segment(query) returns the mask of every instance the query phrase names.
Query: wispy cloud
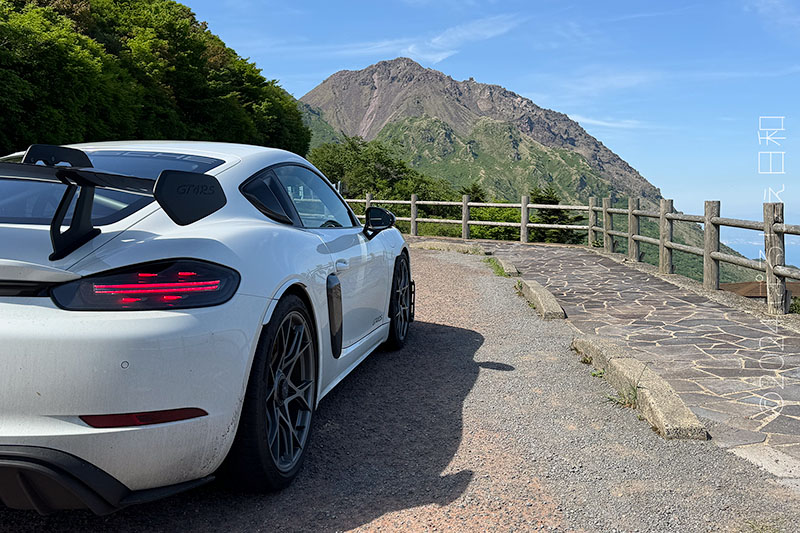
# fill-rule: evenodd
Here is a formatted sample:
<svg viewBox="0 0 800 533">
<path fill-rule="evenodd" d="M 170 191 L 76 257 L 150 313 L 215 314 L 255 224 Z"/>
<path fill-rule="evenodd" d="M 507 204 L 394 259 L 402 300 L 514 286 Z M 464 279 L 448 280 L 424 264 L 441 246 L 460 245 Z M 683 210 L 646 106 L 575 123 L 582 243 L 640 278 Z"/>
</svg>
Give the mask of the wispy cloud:
<svg viewBox="0 0 800 533">
<path fill-rule="evenodd" d="M 653 18 L 671 15 L 681 13 L 699 6 L 699 4 L 693 4 L 673 9 L 647 12 L 633 13 L 622 15 L 604 19 L 604 22 L 619 22 L 649 18 Z"/>
<path fill-rule="evenodd" d="M 758 14 L 772 19 L 778 21 L 795 25 L 800 25 L 800 12 L 795 2 L 788 0 L 745 0 L 745 9 L 757 12 Z"/>
<path fill-rule="evenodd" d="M 617 129 L 644 129 L 649 127 L 648 125 L 638 120 L 630 119 L 616 119 L 610 118 L 600 119 L 596 119 L 577 114 L 569 114 L 569 116 L 572 120 L 576 121 L 582 125 L 587 125 Z"/>
<path fill-rule="evenodd" d="M 406 55 L 434 64 L 457 53 L 462 46 L 469 43 L 483 41 L 506 34 L 522 22 L 521 18 L 509 14 L 505 14 L 475 20 L 464 24 L 448 28 L 429 39 L 414 42 L 400 52 Z"/>
<path fill-rule="evenodd" d="M 644 89 L 658 85 L 663 87 L 668 84 L 683 88 L 689 84 L 724 82 L 739 80 L 768 79 L 800 75 L 800 64 L 772 68 L 762 67 L 728 70 L 700 69 L 694 70 L 672 69 L 652 70 L 635 68 L 627 70 L 599 65 L 594 65 L 577 70 L 571 73 L 546 73 L 533 75 L 528 79 L 537 84 L 537 91 L 526 91 L 525 95 L 535 100 L 560 108 L 576 108 L 596 100 L 599 96 L 609 94 L 641 94 Z"/>
<path fill-rule="evenodd" d="M 781 77 L 793 75 L 800 73 L 800 65 L 790 65 L 792 66 L 770 69 L 760 68 L 756 69 L 726 70 L 728 71 L 714 70 L 676 72 L 673 77 L 695 80 L 720 80 L 739 79 L 770 78 Z"/>
<path fill-rule="evenodd" d="M 552 105 L 558 108 L 579 107 L 596 99 L 601 95 L 626 91 L 631 91 L 648 86 L 660 81 L 665 77 L 662 71 L 629 69 L 623 70 L 595 65 L 590 67 L 582 68 L 572 73 L 558 73 L 536 74 L 530 77 L 531 82 L 536 84 L 538 90 L 525 92 L 526 96 L 533 98 L 534 94 L 546 105 Z"/>
<path fill-rule="evenodd" d="M 568 21 L 553 24 L 551 28 L 553 35 L 551 42 L 560 43 L 569 43 L 572 45 L 592 46 L 596 44 L 598 40 L 598 35 L 595 31 L 587 29 L 585 26 L 575 21 Z"/>
<path fill-rule="evenodd" d="M 785 36 L 793 40 L 797 40 L 797 30 L 800 29 L 800 9 L 794 0 L 744 0 L 744 4 L 745 10 L 757 13 L 764 21 L 767 26 L 773 29 L 781 31 Z"/>
<path fill-rule="evenodd" d="M 271 16 L 290 16 L 294 17 L 307 16 L 311 14 L 310 10 L 300 6 L 295 3 L 289 4 L 277 1 L 272 1 L 266 2 L 263 0 L 221 0 L 221 4 L 227 10 L 242 14 L 247 14 L 251 15 L 263 10 L 268 10 Z"/>
<path fill-rule="evenodd" d="M 570 83 L 577 90 L 589 93 L 595 93 L 599 91 L 604 91 L 626 89 L 647 85 L 661 80 L 664 76 L 663 72 L 648 70 L 608 71 L 597 69 L 593 69 L 590 71 L 586 71 L 571 79 Z"/>
<path fill-rule="evenodd" d="M 313 53 L 317 55 L 351 57 L 378 56 L 407 56 L 424 63 L 435 64 L 457 53 L 467 44 L 488 40 L 506 34 L 525 20 L 512 14 L 504 14 L 474 20 L 460 25 L 450 27 L 431 35 L 402 37 L 373 41 L 358 41 L 343 43 L 314 44 L 288 43 L 277 45 L 270 43 L 269 47 L 270 51 L 300 55 Z M 250 46 L 259 46 L 257 42 L 250 42 Z"/>
<path fill-rule="evenodd" d="M 445 5 L 450 8 L 455 8 L 463 11 L 466 9 L 470 9 L 481 6 L 483 4 L 496 4 L 499 0 L 402 0 L 403 3 L 414 7 L 430 5 L 430 4 Z"/>
</svg>

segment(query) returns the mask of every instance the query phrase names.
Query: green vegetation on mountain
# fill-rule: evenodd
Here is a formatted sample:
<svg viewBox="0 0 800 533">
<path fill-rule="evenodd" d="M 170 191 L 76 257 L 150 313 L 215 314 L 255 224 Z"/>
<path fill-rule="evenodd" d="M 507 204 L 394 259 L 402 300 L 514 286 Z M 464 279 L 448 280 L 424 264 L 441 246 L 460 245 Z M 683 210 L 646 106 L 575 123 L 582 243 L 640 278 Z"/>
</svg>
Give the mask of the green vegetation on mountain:
<svg viewBox="0 0 800 533">
<path fill-rule="evenodd" d="M 322 111 L 302 102 L 297 102 L 302 115 L 303 123 L 311 131 L 311 139 L 309 149 L 311 150 L 323 144 L 330 143 L 339 143 L 343 141 L 345 137 L 343 134 L 339 133 L 324 119 Z"/>
<path fill-rule="evenodd" d="M 0 154 L 22 149 L 33 143 L 64 143 L 141 138 L 214 140 L 274 146 L 306 154 L 312 132 L 304 125 L 296 101 L 274 81 L 267 81 L 256 66 L 229 48 L 200 21 L 188 7 L 170 0 L 0 0 L 0 133 Z"/>
<path fill-rule="evenodd" d="M 439 118 L 424 116 L 406 118 L 387 124 L 376 138 L 396 148 L 401 157 L 423 172 L 445 178 L 456 186 L 477 182 L 495 198 L 518 203 L 521 193 L 536 187 L 551 187 L 564 201 L 585 203 L 589 196 L 605 196 L 611 188 L 610 184 L 593 170 L 581 155 L 558 148 L 548 148 L 521 133 L 515 125 L 484 117 L 478 120 L 468 136 L 461 136 Z"/>
</svg>

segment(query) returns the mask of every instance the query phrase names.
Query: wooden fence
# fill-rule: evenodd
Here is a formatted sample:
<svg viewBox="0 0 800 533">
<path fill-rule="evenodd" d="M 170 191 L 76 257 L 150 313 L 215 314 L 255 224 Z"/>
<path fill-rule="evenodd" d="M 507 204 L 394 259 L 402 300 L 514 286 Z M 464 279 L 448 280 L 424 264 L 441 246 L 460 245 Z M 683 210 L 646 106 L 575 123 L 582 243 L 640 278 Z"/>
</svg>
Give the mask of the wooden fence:
<svg viewBox="0 0 800 533">
<path fill-rule="evenodd" d="M 470 226 L 490 226 L 515 227 L 520 229 L 520 242 L 528 242 L 530 229 L 562 229 L 587 231 L 588 245 L 592 245 L 602 235 L 603 248 L 608 252 L 615 252 L 615 238 L 627 239 L 629 260 L 641 262 L 640 243 L 646 243 L 659 247 L 659 273 L 674 274 L 673 250 L 703 257 L 703 284 L 706 289 L 720 290 L 720 262 L 741 266 L 764 273 L 767 290 L 767 311 L 772 314 L 784 314 L 788 312 L 791 298 L 786 289 L 786 279 L 800 280 L 800 270 L 785 265 L 785 235 L 800 235 L 800 225 L 784 224 L 784 203 L 763 203 L 763 220 L 757 221 L 720 217 L 720 201 L 706 201 L 703 215 L 675 213 L 672 199 L 661 199 L 658 212 L 641 210 L 639 198 L 628 198 L 628 208 L 612 208 L 611 198 L 603 198 L 599 207 L 595 197 L 589 198 L 588 205 L 568 205 L 530 204 L 528 196 L 522 196 L 520 203 L 497 203 L 471 202 L 469 196 L 464 195 L 461 201 L 425 201 L 412 194 L 410 201 L 374 199 L 370 193 L 363 199 L 347 199 L 349 203 L 370 205 L 375 204 L 410 205 L 410 217 L 397 217 L 397 220 L 410 222 L 410 235 L 418 235 L 418 223 L 461 224 L 461 238 L 470 239 Z M 720 252 L 720 227 L 732 227 L 763 232 L 765 244 L 763 260 L 754 260 Z M 565 225 L 533 223 L 529 222 L 531 210 L 565 210 L 588 213 L 588 225 Z M 703 248 L 673 242 L 674 221 L 703 224 L 704 244 Z M 529 223 L 474 220 L 469 216 L 472 207 L 494 207 L 520 210 L 520 220 Z M 418 217 L 418 206 L 461 206 L 461 220 Z M 648 237 L 640 234 L 640 218 L 658 219 L 659 239 Z M 627 216 L 628 232 L 614 230 L 614 215 Z"/>
</svg>

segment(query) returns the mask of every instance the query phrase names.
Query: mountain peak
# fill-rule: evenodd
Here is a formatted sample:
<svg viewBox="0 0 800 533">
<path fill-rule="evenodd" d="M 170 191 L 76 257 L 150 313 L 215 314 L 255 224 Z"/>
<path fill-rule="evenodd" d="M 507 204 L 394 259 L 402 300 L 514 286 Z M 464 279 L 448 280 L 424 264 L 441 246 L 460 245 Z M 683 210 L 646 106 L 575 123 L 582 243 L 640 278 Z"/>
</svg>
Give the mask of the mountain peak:
<svg viewBox="0 0 800 533">
<path fill-rule="evenodd" d="M 660 192 L 624 161 L 564 114 L 540 107 L 530 100 L 499 86 L 476 82 L 473 78 L 463 81 L 457 81 L 437 70 L 426 68 L 409 58 L 402 57 L 377 63 L 358 71 L 339 71 L 301 98 L 302 102 L 321 111 L 326 121 L 336 130 L 350 136 L 356 135 L 371 141 L 392 125 L 420 119 L 436 119 L 439 129 L 445 127 L 462 139 L 471 139 L 478 127 L 484 133 L 488 121 L 509 126 L 508 133 L 497 134 L 504 138 L 512 138 L 511 145 L 504 147 L 505 156 L 528 168 L 532 166 L 538 169 L 539 176 L 528 180 L 554 179 L 544 170 L 547 165 L 541 161 L 524 161 L 525 154 L 519 153 L 517 136 L 522 135 L 526 140 L 551 150 L 572 152 L 584 159 L 586 167 L 608 185 L 606 189 L 655 199 L 660 197 Z M 515 187 L 526 192 L 527 185 L 520 184 Z M 559 151 L 546 157 L 561 158 Z M 428 136 L 436 136 L 436 131 L 429 131 Z M 577 191 L 576 195 L 594 193 Z"/>
<path fill-rule="evenodd" d="M 407 57 L 399 57 L 389 60 L 383 60 L 367 68 L 368 69 L 374 67 L 386 66 L 393 67 L 398 66 L 417 69 L 420 70 L 425 70 L 425 67 L 424 67 L 412 59 Z"/>
</svg>

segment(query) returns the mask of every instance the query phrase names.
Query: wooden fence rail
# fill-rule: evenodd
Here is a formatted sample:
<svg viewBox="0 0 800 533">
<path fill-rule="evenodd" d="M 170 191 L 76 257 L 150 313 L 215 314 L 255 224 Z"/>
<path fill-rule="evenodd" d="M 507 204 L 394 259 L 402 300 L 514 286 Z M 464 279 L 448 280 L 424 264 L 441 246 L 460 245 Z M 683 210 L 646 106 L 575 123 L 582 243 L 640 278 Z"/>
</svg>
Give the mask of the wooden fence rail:
<svg viewBox="0 0 800 533">
<path fill-rule="evenodd" d="M 596 197 L 590 197 L 587 205 L 558 205 L 529 203 L 529 196 L 522 196 L 520 203 L 474 202 L 465 194 L 460 201 L 441 201 L 419 200 L 415 193 L 409 201 L 375 199 L 368 193 L 365 199 L 347 199 L 350 204 L 363 204 L 367 207 L 377 204 L 410 206 L 410 217 L 396 217 L 400 221 L 410 222 L 411 235 L 418 235 L 418 223 L 460 224 L 462 239 L 470 238 L 470 226 L 505 227 L 516 227 L 520 229 L 520 242 L 529 242 L 529 229 L 561 229 L 587 231 L 588 245 L 593 246 L 599 240 L 598 235 L 602 234 L 602 245 L 606 252 L 615 252 L 616 238 L 627 239 L 629 260 L 642 262 L 641 243 L 658 246 L 659 273 L 670 274 L 674 273 L 673 250 L 703 257 L 703 284 L 706 289 L 720 290 L 720 262 L 727 263 L 763 272 L 766 283 L 767 309 L 770 314 L 784 314 L 788 312 L 791 296 L 786 289 L 786 279 L 800 280 L 800 269 L 788 267 L 785 263 L 785 235 L 800 235 L 800 225 L 784 224 L 784 205 L 780 203 L 763 203 L 763 220 L 757 221 L 720 217 L 720 201 L 706 201 L 703 216 L 675 212 L 672 199 L 660 199 L 658 212 L 642 210 L 640 198 L 628 198 L 628 208 L 612 207 L 612 198 L 602 198 L 599 206 Z M 720 227 L 732 227 L 763 232 L 765 243 L 764 260 L 753 260 L 720 252 Z M 568 225 L 530 223 L 531 210 L 562 210 L 586 212 L 588 219 L 587 225 L 572 224 Z M 704 235 L 703 248 L 674 242 L 674 221 L 702 224 Z M 518 209 L 521 220 L 527 223 L 476 220 L 471 218 L 470 209 L 483 207 Z M 419 216 L 419 206 L 461 206 L 461 219 L 424 218 Z M 641 218 L 658 219 L 659 237 L 654 238 L 641 235 Z M 614 230 L 614 215 L 627 216 L 628 232 Z"/>
</svg>

